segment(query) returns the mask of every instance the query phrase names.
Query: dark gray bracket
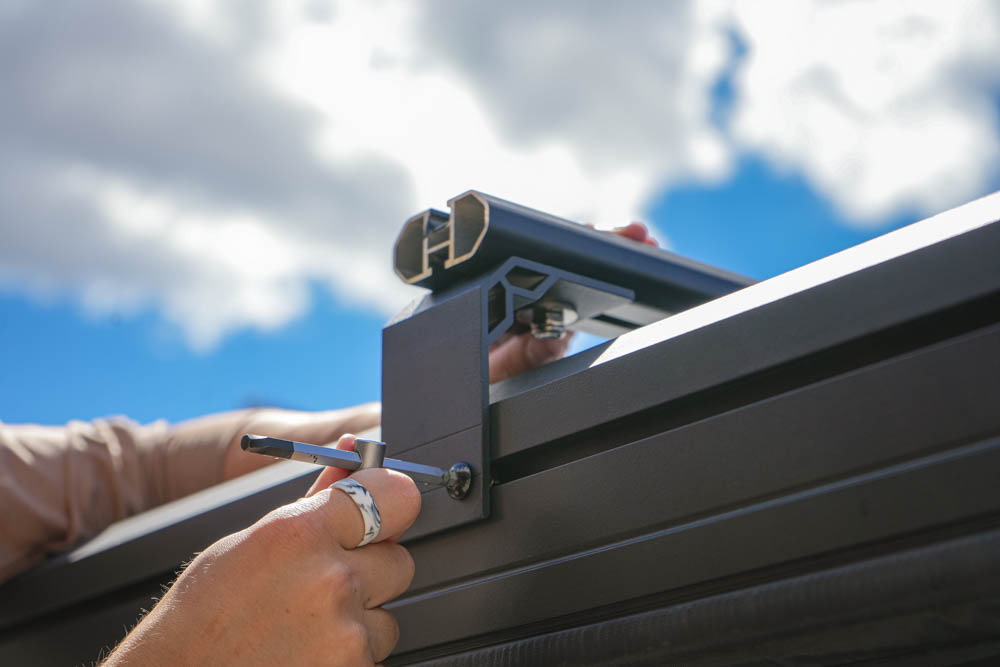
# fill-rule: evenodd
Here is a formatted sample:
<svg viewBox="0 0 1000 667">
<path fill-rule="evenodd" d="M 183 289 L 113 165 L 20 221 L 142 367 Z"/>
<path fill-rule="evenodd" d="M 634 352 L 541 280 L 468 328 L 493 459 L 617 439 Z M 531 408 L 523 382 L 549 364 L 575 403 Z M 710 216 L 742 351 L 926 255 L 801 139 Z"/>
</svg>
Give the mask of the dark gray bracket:
<svg viewBox="0 0 1000 667">
<path fill-rule="evenodd" d="M 442 292 L 429 295 L 411 305 L 383 329 L 382 384 L 382 438 L 388 445 L 388 455 L 446 469 L 458 461 L 466 461 L 473 469 L 473 486 L 467 497 L 457 501 L 439 487 L 424 487 L 421 515 L 405 536 L 408 541 L 488 517 L 490 490 L 488 424 L 489 378 L 488 347 L 513 326 L 516 312 L 546 298 L 573 304 L 581 321 L 631 301 L 635 294 L 630 290 L 514 256 L 486 275 L 457 284 Z"/>
<path fill-rule="evenodd" d="M 468 191 L 449 201 L 450 214 L 430 209 L 407 220 L 393 248 L 394 270 L 405 283 L 431 289 L 431 294 L 415 302 L 384 329 L 382 371 L 382 435 L 391 456 L 446 469 L 461 460 L 473 467 L 473 486 L 467 498 L 457 501 L 439 489 L 425 489 L 421 516 L 405 537 L 413 539 L 484 518 L 490 513 L 489 372 L 488 347 L 518 324 L 540 337 L 556 337 L 568 327 L 612 337 L 749 284 L 747 279 L 478 192 Z"/>
</svg>

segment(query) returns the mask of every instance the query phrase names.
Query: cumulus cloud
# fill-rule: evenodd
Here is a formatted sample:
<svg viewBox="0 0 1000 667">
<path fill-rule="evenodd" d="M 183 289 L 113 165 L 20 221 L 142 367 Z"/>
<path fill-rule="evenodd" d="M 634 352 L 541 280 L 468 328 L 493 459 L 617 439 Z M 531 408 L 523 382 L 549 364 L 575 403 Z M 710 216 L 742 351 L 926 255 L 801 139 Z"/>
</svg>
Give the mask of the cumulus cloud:
<svg viewBox="0 0 1000 667">
<path fill-rule="evenodd" d="M 428 3 L 419 23 L 423 50 L 443 67 L 457 71 L 481 99 L 488 118 L 505 139 L 524 149 L 548 143 L 563 143 L 586 172 L 605 177 L 625 168 L 646 173 L 653 187 L 681 176 L 712 176 L 725 172 L 728 155 L 717 129 L 710 123 L 711 85 L 727 59 L 727 40 L 693 4 L 652 1 L 630 2 L 627 9 L 610 2 L 569 0 L 539 3 L 491 3 L 486 7 L 438 0 Z"/>
<path fill-rule="evenodd" d="M 855 222 L 872 225 L 899 211 L 936 212 L 981 194 L 1000 156 L 996 95 L 1000 89 L 1000 7 L 992 2 L 802 2 L 734 3 L 730 17 L 748 49 L 735 81 L 738 99 L 731 130 L 739 148 L 763 154 L 783 168 L 799 170 Z"/>
<path fill-rule="evenodd" d="M 325 122 L 320 114 L 274 92 L 245 62 L 245 51 L 201 38 L 161 9 L 124 2 L 49 5 L 30 3 L 7 9 L 0 24 L 0 79 L 5 82 L 4 114 L 0 126 L 0 204 L 5 243 L 0 244 L 0 280 L 39 291 L 76 293 L 90 310 L 130 312 L 151 304 L 184 330 L 194 347 L 209 348 L 227 332 L 245 326 L 272 328 L 284 324 L 306 308 L 308 281 L 325 281 L 350 302 L 373 302 L 384 311 L 407 300 L 392 282 L 384 240 L 411 210 L 410 188 L 404 168 L 374 156 L 354 155 L 348 165 L 319 156 L 314 143 Z"/>
<path fill-rule="evenodd" d="M 0 10 L 0 77 L 5 91 L 0 120 L 0 286 L 42 294 L 73 294 L 89 311 L 130 313 L 152 306 L 183 330 L 194 347 L 208 350 L 232 330 L 280 328 L 307 310 L 310 284 L 323 283 L 344 301 L 390 313 L 413 295 L 394 279 L 387 260 L 392 239 L 405 217 L 471 187 L 574 218 L 614 224 L 638 217 L 648 199 L 674 182 L 725 178 L 739 153 L 754 152 L 787 169 L 798 170 L 854 220 L 871 224 L 900 209 L 931 212 L 974 195 L 998 159 L 996 106 L 988 90 L 997 85 L 998 13 L 986 2 L 879 5 L 844 3 L 628 3 L 554 1 L 493 3 L 306 0 L 263 3 L 104 0 L 86 3 L 5 3 Z M 732 65 L 731 34 L 747 46 L 732 81 L 734 96 L 730 123 L 715 123 L 713 89 Z"/>
</svg>

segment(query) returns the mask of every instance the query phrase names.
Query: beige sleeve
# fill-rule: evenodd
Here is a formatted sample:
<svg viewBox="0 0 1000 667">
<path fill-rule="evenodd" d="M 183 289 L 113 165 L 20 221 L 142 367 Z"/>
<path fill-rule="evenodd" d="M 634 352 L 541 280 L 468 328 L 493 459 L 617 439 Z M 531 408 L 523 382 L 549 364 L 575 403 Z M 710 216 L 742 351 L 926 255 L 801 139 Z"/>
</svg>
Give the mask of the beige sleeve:
<svg viewBox="0 0 1000 667">
<path fill-rule="evenodd" d="M 91 537 L 115 521 L 213 485 L 269 462 L 263 457 L 250 457 L 238 449 L 239 436 L 249 431 L 314 442 L 330 442 L 346 432 L 357 432 L 378 424 L 379 414 L 377 403 L 356 408 L 322 413 L 301 413 L 277 410 L 247 410 L 215 415 L 170 426 L 163 421 L 141 426 L 124 418 L 69 423 L 66 427 L 0 424 L 0 509 L 0 582 L 43 558 L 46 554 L 61 551 Z"/>
</svg>

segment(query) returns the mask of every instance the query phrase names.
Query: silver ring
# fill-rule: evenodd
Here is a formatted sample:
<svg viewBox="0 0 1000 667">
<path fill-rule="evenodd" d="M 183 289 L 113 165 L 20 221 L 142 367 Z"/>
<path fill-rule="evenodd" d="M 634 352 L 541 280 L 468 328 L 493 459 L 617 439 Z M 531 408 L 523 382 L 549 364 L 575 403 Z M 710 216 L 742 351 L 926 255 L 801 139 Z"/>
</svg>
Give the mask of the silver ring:
<svg viewBox="0 0 1000 667">
<path fill-rule="evenodd" d="M 372 495 L 362 484 L 350 478 L 345 478 L 332 484 L 330 488 L 337 488 L 349 496 L 360 510 L 364 525 L 364 532 L 363 537 L 357 547 L 365 546 L 377 538 L 381 527 L 381 518 L 378 508 Z"/>
</svg>

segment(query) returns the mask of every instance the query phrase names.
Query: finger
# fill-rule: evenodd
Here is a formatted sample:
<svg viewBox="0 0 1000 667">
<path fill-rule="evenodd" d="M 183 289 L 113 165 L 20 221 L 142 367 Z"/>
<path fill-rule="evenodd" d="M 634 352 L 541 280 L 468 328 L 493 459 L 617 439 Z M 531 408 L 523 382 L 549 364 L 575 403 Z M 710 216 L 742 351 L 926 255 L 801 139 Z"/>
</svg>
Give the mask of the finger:
<svg viewBox="0 0 1000 667">
<path fill-rule="evenodd" d="M 563 356 L 568 348 L 572 332 L 561 339 L 539 339 L 527 334 L 512 338 L 503 345 L 490 352 L 489 359 L 490 381 L 495 383 L 520 374 Z"/>
<path fill-rule="evenodd" d="M 615 233 L 623 237 L 639 242 L 644 242 L 647 237 L 648 239 L 648 231 L 645 225 L 637 222 L 633 222 L 625 226 L 614 230 Z"/>
<path fill-rule="evenodd" d="M 375 542 L 398 539 L 415 520 L 420 510 L 421 498 L 414 481 L 402 473 L 382 468 L 374 468 L 355 472 L 351 478 L 363 485 L 371 495 L 378 509 L 381 520 L 381 528 Z M 364 522 L 360 510 L 354 500 L 339 488 L 320 490 L 314 497 L 319 500 L 311 511 L 318 512 L 327 532 L 343 549 L 354 549 L 359 545 L 364 534 Z"/>
<path fill-rule="evenodd" d="M 659 243 L 656 239 L 651 237 L 647 237 L 644 241 L 645 244 L 654 247 L 659 247 Z"/>
<path fill-rule="evenodd" d="M 363 622 L 368 631 L 370 649 L 371 647 L 373 661 L 378 663 L 386 659 L 395 647 L 399 638 L 399 626 L 394 616 L 389 612 L 380 608 L 364 611 Z"/>
<path fill-rule="evenodd" d="M 414 573 L 414 562 L 407 549 L 393 542 L 387 541 L 367 545 L 344 553 L 344 558 L 357 577 L 365 609 L 372 609 L 381 606 L 394 599 L 406 591 L 412 581 Z"/>
<path fill-rule="evenodd" d="M 494 342 L 490 344 L 488 352 L 491 356 L 497 349 L 501 348 L 516 335 L 510 331 L 507 331 L 500 335 Z"/>
<path fill-rule="evenodd" d="M 328 487 L 335 482 L 345 478 L 351 473 L 347 470 L 330 466 L 323 469 L 306 494 L 306 498 Z M 334 448 L 349 451 L 354 451 L 355 443 L 355 436 L 352 434 L 344 434 L 338 441 Z"/>
<path fill-rule="evenodd" d="M 501 347 L 507 342 L 513 338 L 530 331 L 530 325 L 524 323 L 515 319 L 508 330 L 502 334 L 488 347 L 491 354 L 497 349 Z"/>
</svg>

